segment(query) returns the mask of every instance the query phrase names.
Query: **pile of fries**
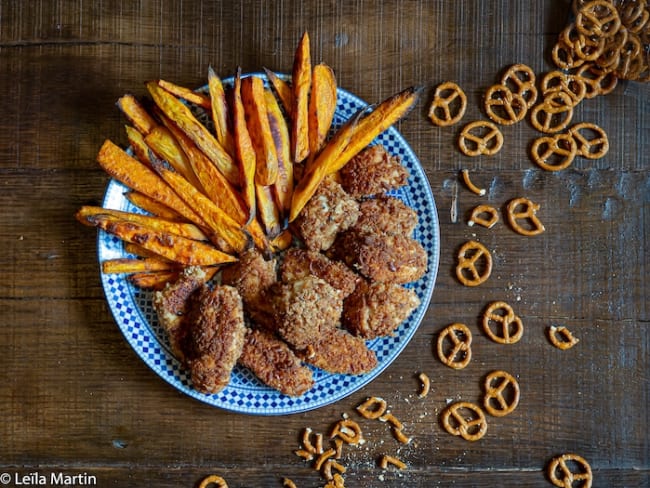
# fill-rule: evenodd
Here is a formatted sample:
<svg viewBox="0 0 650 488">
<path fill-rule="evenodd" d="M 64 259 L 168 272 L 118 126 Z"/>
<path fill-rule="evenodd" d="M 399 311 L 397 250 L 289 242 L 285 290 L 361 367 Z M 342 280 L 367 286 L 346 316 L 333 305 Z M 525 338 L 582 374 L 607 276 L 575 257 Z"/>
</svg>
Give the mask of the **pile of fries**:
<svg viewBox="0 0 650 488">
<path fill-rule="evenodd" d="M 213 70 L 209 68 L 207 90 L 192 90 L 164 80 L 151 81 L 145 84 L 151 99 L 139 100 L 127 93 L 116 103 L 128 120 L 126 133 L 132 152 L 127 152 L 109 140 L 105 141 L 96 159 L 108 174 L 129 188 L 125 198 L 147 214 L 126 212 L 94 206 L 83 206 L 75 216 L 83 224 L 97 227 L 125 241 L 125 251 L 137 257 L 107 260 L 102 263 L 103 273 L 127 273 L 132 284 L 147 289 L 160 289 L 177 278 L 186 266 L 200 266 L 215 274 L 221 265 L 236 261 L 239 255 L 254 245 L 268 255 L 285 249 L 293 243 L 291 225 L 324 179 L 333 176 L 376 137 L 406 114 L 417 102 L 419 90 L 412 87 L 390 97 L 375 107 L 369 107 L 354 115 L 329 138 L 337 102 L 337 86 L 333 70 L 324 63 L 312 65 L 309 36 L 304 33 L 296 50 L 290 80 L 266 69 L 269 88 L 259 76 L 245 76 L 238 70 L 231 88 L 227 87 Z"/>
</svg>

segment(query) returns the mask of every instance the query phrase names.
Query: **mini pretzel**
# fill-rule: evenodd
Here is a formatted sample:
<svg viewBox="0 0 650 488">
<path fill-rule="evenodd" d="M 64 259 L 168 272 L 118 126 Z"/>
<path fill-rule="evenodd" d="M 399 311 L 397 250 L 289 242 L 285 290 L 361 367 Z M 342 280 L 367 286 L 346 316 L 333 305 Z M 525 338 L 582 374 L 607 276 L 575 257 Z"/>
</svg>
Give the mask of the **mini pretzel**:
<svg viewBox="0 0 650 488">
<path fill-rule="evenodd" d="M 534 236 L 545 232 L 545 227 L 535 213 L 540 209 L 540 205 L 535 203 L 524 197 L 519 197 L 510 201 L 507 206 L 507 218 L 513 230 L 522 235 L 529 236 Z M 525 228 L 520 221 L 528 223 Z"/>
<path fill-rule="evenodd" d="M 350 419 L 342 419 L 335 424 L 330 435 L 330 438 L 340 437 L 345 443 L 354 445 L 359 444 L 363 439 L 361 429 L 358 423 Z"/>
<path fill-rule="evenodd" d="M 458 142 L 460 150 L 465 154 L 469 156 L 490 155 L 496 154 L 501 148 L 503 144 L 503 135 L 494 123 L 487 121 L 475 121 L 467 124 L 463 129 L 460 135 Z"/>
<path fill-rule="evenodd" d="M 510 305 L 502 301 L 491 302 L 483 314 L 482 323 L 485 333 L 494 341 L 501 344 L 513 344 L 518 342 L 523 335 L 524 328 L 521 318 L 516 315 Z M 497 326 L 492 331 L 493 324 Z"/>
<path fill-rule="evenodd" d="M 514 92 L 522 96 L 526 102 L 527 108 L 531 108 L 535 104 L 537 97 L 536 78 L 533 70 L 528 66 L 524 64 L 516 64 L 509 67 L 502 77 L 501 84 L 507 86 Z"/>
<path fill-rule="evenodd" d="M 481 196 L 485 195 L 486 191 L 484 188 L 480 188 L 475 185 L 471 180 L 469 176 L 469 171 L 466 169 L 462 169 L 461 173 L 463 181 L 469 190 L 476 194 L 476 195 Z"/>
<path fill-rule="evenodd" d="M 553 133 L 561 131 L 568 126 L 572 119 L 573 115 L 573 100 L 571 96 L 563 91 L 555 91 L 547 94 L 544 98 L 542 102 L 533 107 L 531 111 L 531 124 L 538 130 L 545 133 Z"/>
<path fill-rule="evenodd" d="M 585 60 L 576 55 L 573 47 L 560 40 L 552 47 L 551 56 L 555 64 L 562 69 L 574 69 L 584 64 Z"/>
<path fill-rule="evenodd" d="M 570 349 L 579 342 L 579 339 L 575 338 L 571 332 L 567 328 L 563 326 L 551 326 L 548 330 L 549 339 L 554 346 L 560 349 L 565 350 Z"/>
<path fill-rule="evenodd" d="M 564 134 L 560 133 L 553 136 L 545 136 L 535 139 L 531 147 L 531 157 L 536 164 L 547 171 L 558 171 L 566 168 L 572 164 L 578 151 L 578 145 L 572 134 Z"/>
<path fill-rule="evenodd" d="M 474 208 L 468 221 L 468 225 L 471 226 L 477 224 L 487 228 L 491 228 L 499 221 L 498 211 L 493 206 L 482 204 L 484 205 L 479 205 Z M 484 218 L 485 215 L 488 218 Z"/>
<path fill-rule="evenodd" d="M 461 323 L 455 323 L 448 326 L 441 331 L 437 340 L 437 354 L 439 359 L 446 365 L 454 369 L 462 369 L 466 367 L 471 360 L 472 354 L 471 346 L 472 340 L 472 335 L 470 329 L 465 325 Z"/>
<path fill-rule="evenodd" d="M 441 416 L 442 424 L 446 431 L 455 436 L 459 436 L 468 441 L 475 441 L 481 439 L 487 431 L 487 423 L 485 415 L 480 407 L 470 402 L 461 401 L 450 405 L 442 412 Z"/>
<path fill-rule="evenodd" d="M 441 84 L 435 89 L 433 100 L 430 106 L 428 114 L 429 119 L 435 124 L 439 126 L 450 126 L 460 121 L 465 113 L 467 105 L 467 98 L 463 90 L 455 83 L 450 81 Z"/>
<path fill-rule="evenodd" d="M 376 419 L 380 417 L 385 413 L 387 406 L 386 401 L 382 398 L 373 396 L 368 398 L 362 403 L 356 407 L 357 412 L 362 416 L 367 419 Z"/>
<path fill-rule="evenodd" d="M 591 65 L 584 65 L 577 70 L 574 76 L 581 78 L 587 84 L 587 92 L 585 96 L 587 98 L 594 98 L 595 96 L 608 94 L 616 88 L 618 79 L 611 71 L 600 70 Z"/>
<path fill-rule="evenodd" d="M 585 98 L 587 91 L 587 87 L 585 83 L 581 78 L 563 73 L 562 71 L 555 70 L 549 72 L 542 78 L 540 87 L 544 95 L 554 91 L 562 91 L 568 94 L 574 106 L 576 105 Z"/>
<path fill-rule="evenodd" d="M 321 471 L 322 476 L 327 480 L 333 480 L 336 475 L 332 473 L 332 469 L 336 469 L 339 473 L 344 474 L 347 470 L 345 467 L 333 459 L 329 458 L 322 464 Z"/>
<path fill-rule="evenodd" d="M 207 488 L 212 486 L 214 488 L 228 488 L 226 481 L 222 477 L 215 475 L 209 475 L 202 480 L 199 485 L 199 488 Z"/>
<path fill-rule="evenodd" d="M 484 109 L 489 118 L 495 122 L 504 125 L 511 125 L 522 120 L 525 116 L 528 108 L 527 103 L 522 96 L 515 92 L 512 92 L 506 85 L 492 85 L 486 92 L 484 100 Z"/>
<path fill-rule="evenodd" d="M 573 23 L 570 23 L 560 34 L 560 38 L 564 44 L 571 47 L 579 58 L 585 61 L 595 61 L 602 53 L 604 49 L 606 40 L 603 38 L 593 38 L 586 36 L 578 31 Z"/>
<path fill-rule="evenodd" d="M 586 36 L 608 37 L 616 33 L 621 25 L 621 20 L 615 7 L 610 1 L 602 0 L 594 0 L 584 5 L 578 12 L 575 19 L 575 23 L 577 30 Z"/>
<path fill-rule="evenodd" d="M 458 253 L 458 262 L 456 268 L 456 276 L 461 283 L 466 286 L 477 286 L 484 282 L 489 278 L 492 268 L 492 258 L 490 253 L 486 247 L 478 242 L 471 240 L 462 245 Z"/>
<path fill-rule="evenodd" d="M 420 379 L 421 384 L 421 388 L 419 394 L 418 392 L 418 397 L 420 398 L 424 398 L 429 394 L 430 388 L 430 378 L 423 372 L 421 372 L 418 376 L 419 381 Z"/>
<path fill-rule="evenodd" d="M 548 467 L 548 475 L 551 482 L 556 486 L 562 488 L 570 488 L 575 486 L 580 486 L 584 488 L 589 488 L 592 486 L 593 476 L 591 468 L 588 462 L 582 457 L 576 454 L 570 453 L 563 454 L 551 460 Z M 581 483 L 580 485 L 576 485 L 576 483 Z"/>
<path fill-rule="evenodd" d="M 604 156 L 608 152 L 609 146 L 608 138 L 606 132 L 594 123 L 583 122 L 570 127 L 569 132 L 576 142 L 578 153 L 582 156 L 591 159 L 597 159 Z M 596 135 L 589 138 L 586 134 Z"/>
<path fill-rule="evenodd" d="M 484 406 L 486 411 L 492 416 L 501 417 L 507 415 L 516 409 L 518 405 L 520 397 L 520 388 L 516 379 L 510 374 L 505 371 L 500 370 L 489 373 L 486 378 L 484 385 L 485 389 Z"/>
<path fill-rule="evenodd" d="M 406 469 L 407 465 L 399 459 L 393 456 L 387 455 L 383 455 L 379 461 L 379 466 L 383 469 L 387 469 L 390 464 L 401 470 Z"/>
</svg>

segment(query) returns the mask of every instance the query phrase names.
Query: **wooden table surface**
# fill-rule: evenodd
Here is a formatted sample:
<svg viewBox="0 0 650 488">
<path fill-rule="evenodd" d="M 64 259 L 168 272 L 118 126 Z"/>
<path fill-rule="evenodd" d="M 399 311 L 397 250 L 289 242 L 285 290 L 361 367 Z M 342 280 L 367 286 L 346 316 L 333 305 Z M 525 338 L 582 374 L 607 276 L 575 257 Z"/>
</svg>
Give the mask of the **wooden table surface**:
<svg viewBox="0 0 650 488">
<path fill-rule="evenodd" d="M 76 477 L 73 485 L 195 487 L 209 473 L 223 476 L 231 487 L 279 487 L 287 476 L 301 488 L 325 485 L 318 472 L 294 455 L 303 427 L 325 433 L 344 413 L 361 422 L 368 442 L 344 452 L 346 487 L 552 487 L 544 471 L 553 456 L 574 451 L 590 461 L 596 487 L 650 487 L 650 287 L 650 86 L 621 82 L 613 93 L 580 103 L 573 119 L 600 124 L 609 133 L 610 152 L 600 160 L 578 159 L 562 172 L 545 172 L 531 162 L 526 149 L 538 134 L 527 121 L 504 129 L 505 147 L 494 157 L 469 158 L 456 149 L 458 127 L 436 128 L 425 116 L 434 85 L 453 79 L 468 92 L 467 121 L 481 118 L 480 97 L 508 64 L 526 63 L 540 74 L 551 70 L 550 49 L 568 18 L 568 1 L 393 0 L 381 2 L 303 1 L 46 1 L 0 0 L 0 203 L 0 311 L 0 412 L 0 483 L 55 486 L 58 473 Z M 176 391 L 149 369 L 128 345 L 110 313 L 102 290 L 96 253 L 96 232 L 77 223 L 72 216 L 81 205 L 100 202 L 109 179 L 94 160 L 106 137 L 125 145 L 124 122 L 114 102 L 125 93 L 144 94 L 144 81 L 161 77 L 192 88 L 205 84 L 209 65 L 225 78 L 238 69 L 290 71 L 294 49 L 303 30 L 311 34 L 313 59 L 333 66 L 340 86 L 373 103 L 411 85 L 425 85 L 418 107 L 397 126 L 419 158 L 430 181 L 439 214 L 441 242 L 440 265 L 431 304 L 416 335 L 396 361 L 370 384 L 343 400 L 310 412 L 278 417 L 250 416 L 213 408 Z M 440 427 L 439 414 L 451 400 L 481 401 L 482 378 L 495 368 L 512 372 L 522 387 L 519 407 L 506 418 L 489 417 L 488 435 L 474 444 L 448 434 Z M 480 202 L 499 207 L 518 195 L 536 201 L 547 232 L 532 238 L 517 235 L 502 222 L 490 230 L 466 226 L 467 213 Z M 522 319 L 526 330 L 520 343 L 506 347 L 490 341 L 478 326 L 481 311 L 494 299 L 510 302 Z M 464 322 L 474 331 L 473 360 L 465 370 L 451 370 L 434 357 L 433 344 L 439 330 L 453 322 Z M 484 243 L 494 255 L 494 272 L 487 282 L 475 288 L 464 287 L 454 277 L 455 253 L 471 237 Z M 368 396 L 382 396 L 415 440 L 401 447 L 385 425 L 360 420 L 353 408 Z M 572 349 L 560 352 L 544 335 L 550 325 L 566 325 L 581 341 Z M 466 167 L 476 182 L 490 190 L 484 198 L 468 192 L 457 176 Z M 382 470 L 376 464 L 381 454 L 394 454 L 407 463 L 406 471 Z M 429 374 L 432 384 L 429 396 L 419 399 L 417 373 Z"/>
</svg>

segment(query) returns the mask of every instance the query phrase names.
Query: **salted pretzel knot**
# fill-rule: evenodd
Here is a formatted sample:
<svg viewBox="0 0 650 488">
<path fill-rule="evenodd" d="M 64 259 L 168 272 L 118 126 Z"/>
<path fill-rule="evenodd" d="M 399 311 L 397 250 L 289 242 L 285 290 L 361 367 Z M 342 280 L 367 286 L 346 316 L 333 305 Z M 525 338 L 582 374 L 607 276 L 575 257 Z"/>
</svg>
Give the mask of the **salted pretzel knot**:
<svg viewBox="0 0 650 488">
<path fill-rule="evenodd" d="M 569 130 L 569 134 L 576 140 L 578 154 L 589 159 L 597 159 L 604 156 L 609 151 L 609 141 L 606 133 L 602 128 L 595 124 L 587 122 L 584 122 L 573 125 Z"/>
<path fill-rule="evenodd" d="M 543 136 L 534 140 L 531 149 L 531 157 L 534 162 L 543 169 L 549 171 L 559 171 L 568 167 L 572 164 L 578 151 L 578 144 L 572 134 L 561 133 L 553 136 Z"/>
<path fill-rule="evenodd" d="M 516 315 L 511 306 L 505 302 L 500 301 L 490 303 L 483 314 L 482 323 L 485 333 L 494 341 L 501 344 L 513 344 L 519 341 L 523 335 L 524 330 L 523 323 L 520 317 Z"/>
<path fill-rule="evenodd" d="M 476 241 L 471 240 L 462 245 L 457 256 L 458 262 L 456 268 L 456 274 L 459 281 L 466 286 L 478 286 L 489 278 L 492 268 L 492 258 L 488 249 L 483 245 Z"/>
<path fill-rule="evenodd" d="M 528 107 L 526 100 L 519 94 L 510 90 L 507 86 L 501 84 L 489 87 L 485 94 L 484 103 L 485 112 L 491 120 L 502 125 L 511 125 L 522 120 L 526 115 Z"/>
<path fill-rule="evenodd" d="M 458 143 L 461 151 L 468 156 L 491 155 L 495 154 L 501 149 L 504 140 L 501 132 L 494 123 L 487 121 L 475 121 L 467 124 L 463 129 L 459 137 Z"/>
<path fill-rule="evenodd" d="M 578 31 L 586 36 L 607 37 L 614 35 L 619 29 L 621 25 L 620 17 L 616 8 L 611 1 L 604 0 L 594 0 L 584 5 L 578 12 L 575 19 L 575 24 Z"/>
<path fill-rule="evenodd" d="M 502 77 L 501 84 L 507 86 L 514 92 L 522 96 L 526 102 L 527 108 L 531 108 L 536 102 L 538 92 L 535 84 L 536 78 L 534 71 L 528 66 L 524 64 L 514 64 L 508 68 Z"/>
<path fill-rule="evenodd" d="M 461 401 L 451 404 L 442 412 L 441 417 L 442 424 L 446 431 L 452 435 L 459 436 L 468 441 L 476 441 L 483 437 L 487 431 L 488 426 L 484 413 L 480 407 L 470 402 Z"/>
<path fill-rule="evenodd" d="M 546 229 L 536 214 L 541 206 L 524 197 L 519 197 L 510 201 L 507 206 L 507 216 L 510 226 L 518 233 L 527 236 L 534 236 L 543 233 Z M 527 226 L 522 225 L 524 222 Z"/>
<path fill-rule="evenodd" d="M 472 340 L 472 334 L 469 328 L 465 324 L 459 323 L 453 323 L 442 330 L 439 335 L 437 341 L 437 353 L 440 360 L 446 365 L 454 369 L 462 369 L 466 367 L 471 360 L 472 354 L 471 346 Z"/>
<path fill-rule="evenodd" d="M 484 383 L 485 391 L 484 406 L 487 412 L 493 416 L 500 417 L 507 415 L 513 411 L 518 405 L 520 397 L 520 388 L 516 379 L 510 373 L 500 370 L 489 373 L 486 378 Z"/>
<path fill-rule="evenodd" d="M 441 84 L 435 89 L 434 96 L 428 112 L 428 117 L 435 125 L 442 126 L 450 126 L 460 121 L 465 113 L 467 105 L 467 98 L 463 90 L 454 82 L 449 81 Z"/>
<path fill-rule="evenodd" d="M 570 453 L 566 453 L 552 459 L 548 467 L 548 473 L 550 481 L 556 486 L 562 488 L 571 488 L 577 486 L 588 488 L 592 487 L 593 476 L 591 468 L 588 462 L 582 457 L 576 454 Z M 580 485 L 576 485 L 576 483 L 581 483 Z"/>
</svg>

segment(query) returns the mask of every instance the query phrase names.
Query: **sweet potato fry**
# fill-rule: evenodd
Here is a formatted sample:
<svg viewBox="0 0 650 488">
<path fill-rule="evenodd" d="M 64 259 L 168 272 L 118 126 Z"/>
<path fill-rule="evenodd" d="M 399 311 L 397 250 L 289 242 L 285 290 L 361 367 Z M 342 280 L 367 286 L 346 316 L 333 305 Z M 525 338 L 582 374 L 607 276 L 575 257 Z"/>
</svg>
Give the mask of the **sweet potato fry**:
<svg viewBox="0 0 650 488">
<path fill-rule="evenodd" d="M 181 271 L 160 271 L 156 272 L 139 272 L 131 274 L 126 278 L 135 286 L 142 289 L 155 291 L 164 289 L 167 283 L 175 281 L 180 277 Z"/>
<path fill-rule="evenodd" d="M 313 196 L 322 180 L 330 173 L 329 169 L 331 165 L 335 163 L 341 154 L 348 145 L 353 135 L 361 117 L 365 112 L 364 108 L 350 118 L 334 135 L 321 151 L 312 164 L 309 171 L 304 174 L 298 183 L 293 193 L 291 209 L 289 217 L 290 222 L 295 220 L 306 203 Z"/>
<path fill-rule="evenodd" d="M 165 258 L 151 257 L 145 258 L 119 258 L 106 260 L 102 262 L 102 271 L 106 274 L 115 274 L 159 271 L 171 271 L 179 269 L 179 265 Z"/>
<path fill-rule="evenodd" d="M 245 111 L 241 94 L 241 69 L 238 69 L 234 84 L 233 93 L 233 128 L 234 135 L 233 139 L 236 158 L 239 165 L 239 181 L 242 194 L 249 211 L 248 216 L 249 221 L 255 217 L 256 206 L 255 199 L 255 185 L 256 153 L 246 124 Z"/>
<path fill-rule="evenodd" d="M 136 243 L 147 249 L 172 261 L 185 265 L 214 265 L 237 261 L 235 257 L 219 250 L 210 244 L 163 232 L 153 230 L 150 228 L 136 223 L 124 221 L 116 221 L 109 216 L 100 214 L 89 217 L 90 221 L 96 226 L 113 235 L 127 242 Z"/>
<path fill-rule="evenodd" d="M 298 163 L 304 161 L 309 154 L 308 123 L 308 105 L 309 93 L 311 86 L 311 71 L 310 42 L 308 33 L 306 31 L 302 37 L 295 53 L 292 74 L 292 82 L 293 102 L 291 114 L 291 125 L 292 153 L 293 161 Z"/>
<path fill-rule="evenodd" d="M 211 101 L 209 97 L 185 87 L 180 86 L 174 83 L 164 80 L 158 80 L 159 86 L 167 91 L 171 94 L 177 97 L 199 106 L 207 110 L 211 110 Z"/>
<path fill-rule="evenodd" d="M 333 70 L 325 64 L 321 63 L 314 66 L 312 73 L 312 82 L 308 113 L 310 159 L 313 159 L 321 148 L 327 136 L 330 129 L 336 108 L 337 98 L 337 89 L 335 76 Z"/>
<path fill-rule="evenodd" d="M 167 127 L 161 125 L 156 127 L 144 138 L 147 145 L 158 157 L 167 161 L 174 169 L 180 173 L 193 184 L 201 189 L 201 183 L 195 174 L 190 162 L 182 147 L 174 136 Z"/>
<path fill-rule="evenodd" d="M 145 258 L 150 257 L 156 257 L 160 259 L 167 259 L 158 255 L 151 251 L 144 248 L 136 243 L 124 242 L 123 247 L 126 254 L 132 254 L 137 257 Z"/>
<path fill-rule="evenodd" d="M 177 222 L 186 221 L 186 220 L 182 215 L 161 203 L 137 191 L 128 191 L 124 193 L 125 198 L 133 204 L 143 210 L 151 214 L 164 219 Z"/>
<path fill-rule="evenodd" d="M 270 83 L 273 87 L 279 98 L 286 113 L 290 116 L 293 109 L 293 100 L 294 102 L 293 92 L 290 84 L 285 81 L 272 71 L 265 68 L 264 71 Z"/>
<path fill-rule="evenodd" d="M 287 229 L 283 231 L 271 241 L 271 247 L 275 252 L 279 252 L 288 249 L 291 245 L 293 241 L 293 235 L 291 231 Z"/>
<path fill-rule="evenodd" d="M 264 86 L 261 78 L 254 76 L 249 76 L 241 79 L 241 97 L 244 108 L 248 130 L 256 155 L 256 165 L 255 180 L 256 184 L 266 186 L 274 184 L 277 178 L 278 164 L 275 146 L 269 123 Z"/>
<path fill-rule="evenodd" d="M 275 238 L 281 231 L 281 225 L 279 211 L 276 205 L 272 189 L 273 187 L 256 184 L 257 210 L 257 217 L 263 225 L 267 236 L 271 239 Z"/>
<path fill-rule="evenodd" d="M 154 230 L 181 236 L 190 239 L 204 241 L 209 240 L 204 232 L 195 225 L 190 223 L 181 223 L 167 220 L 157 217 L 94 206 L 82 206 L 76 214 L 77 220 L 83 224 L 88 225 L 94 225 L 92 217 L 96 215 L 103 215 L 109 220 L 130 222 L 139 224 L 150 228 Z"/>
<path fill-rule="evenodd" d="M 158 124 L 137 99 L 133 95 L 127 94 L 118 99 L 116 104 L 130 122 L 141 134 L 146 135 Z"/>
<path fill-rule="evenodd" d="M 232 135 L 229 129 L 229 116 L 228 105 L 223 83 L 211 66 L 208 71 L 208 87 L 211 103 L 211 108 L 212 120 L 215 127 L 215 132 L 217 140 L 230 155 L 234 157 Z"/>
<path fill-rule="evenodd" d="M 288 214 L 291 206 L 291 201 L 294 185 L 294 179 L 293 164 L 291 160 L 289 130 L 285 119 L 278 103 L 275 97 L 271 91 L 266 90 L 265 95 L 267 106 L 267 111 L 271 133 L 273 137 L 278 164 L 278 173 L 276 181 L 273 188 L 277 204 L 281 214 Z"/>
<path fill-rule="evenodd" d="M 149 168 L 130 156 L 110 140 L 105 140 L 98 154 L 97 160 L 101 167 L 112 177 L 134 190 L 138 191 L 171 208 L 187 219 L 198 224 L 203 224 L 202 220 L 160 177 Z"/>
<path fill-rule="evenodd" d="M 149 149 L 145 141 L 143 134 L 139 131 L 130 125 L 126 125 L 125 127 L 127 138 L 135 156 L 139 161 L 145 164 L 150 165 L 148 158 L 148 151 Z"/>
<path fill-rule="evenodd" d="M 358 153 L 372 142 L 376 136 L 380 134 L 408 113 L 411 108 L 415 105 L 419 97 L 421 91 L 421 87 L 410 87 L 388 98 L 381 103 L 369 114 L 358 122 L 354 130 L 354 132 L 346 148 L 328 168 L 328 173 L 336 172 Z"/>
<path fill-rule="evenodd" d="M 154 101 L 164 114 L 176 124 L 206 155 L 219 169 L 226 178 L 233 184 L 238 184 L 239 175 L 237 167 L 232 158 L 224 149 L 208 129 L 194 116 L 189 108 L 177 98 L 160 87 L 156 82 L 152 81 L 147 83 L 146 85 Z"/>
<path fill-rule="evenodd" d="M 211 235 L 209 237 L 215 244 L 220 246 L 225 243 L 228 247 L 227 252 L 241 253 L 249 247 L 250 237 L 237 222 L 189 182 L 181 175 L 175 171 L 164 161 L 152 158 L 152 164 L 158 173 L 183 199 L 201 218 L 217 239 Z"/>
</svg>

